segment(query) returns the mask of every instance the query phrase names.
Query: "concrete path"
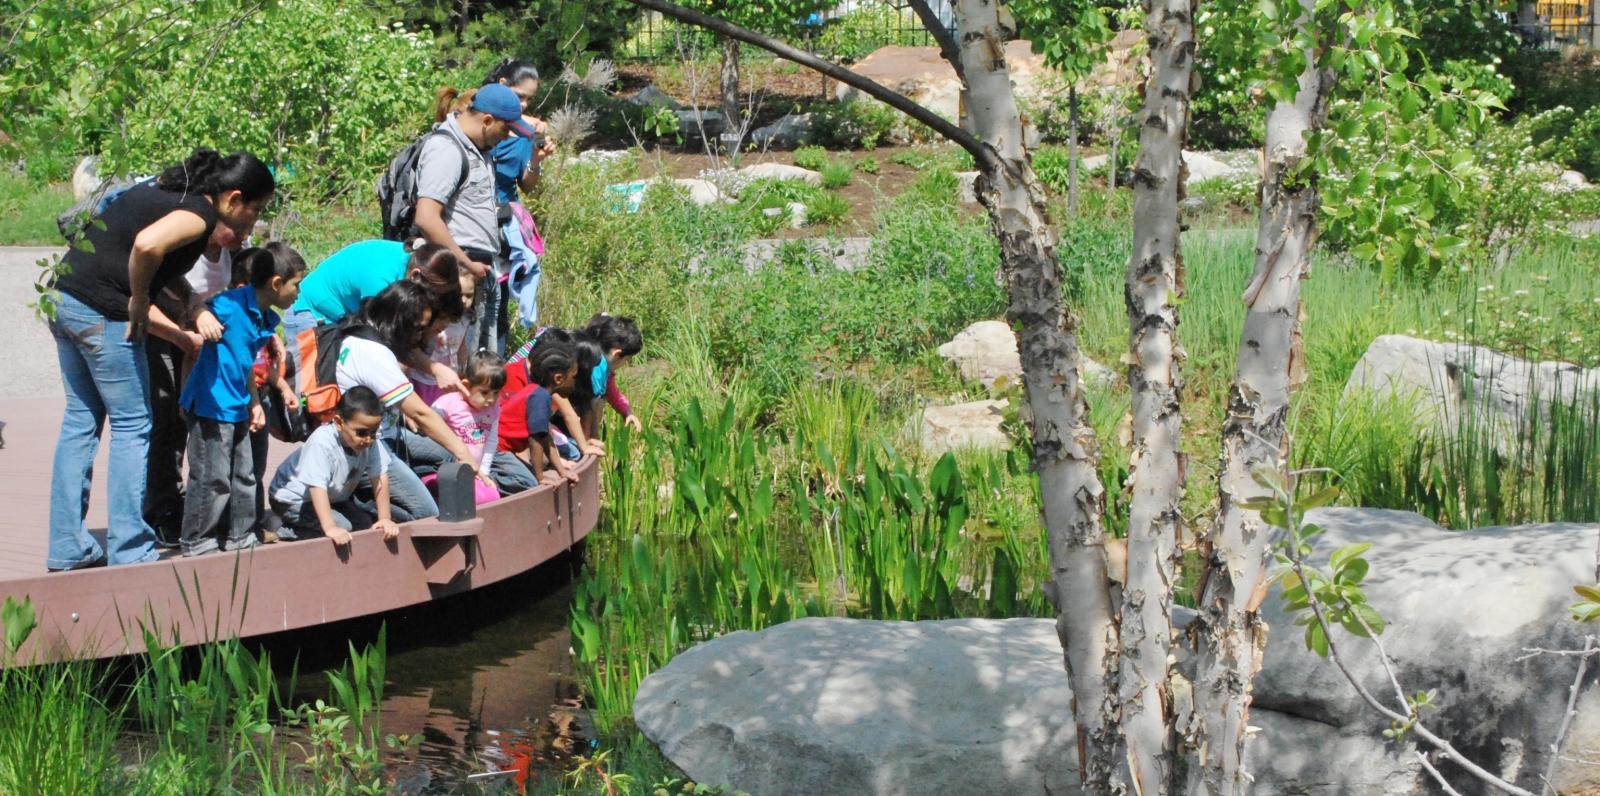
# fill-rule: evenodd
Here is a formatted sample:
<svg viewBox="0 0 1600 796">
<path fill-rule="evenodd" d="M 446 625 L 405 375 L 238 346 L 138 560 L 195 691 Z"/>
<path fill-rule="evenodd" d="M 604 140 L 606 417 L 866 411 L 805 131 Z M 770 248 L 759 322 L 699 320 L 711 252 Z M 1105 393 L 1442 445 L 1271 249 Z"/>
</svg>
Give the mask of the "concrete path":
<svg viewBox="0 0 1600 796">
<path fill-rule="evenodd" d="M 59 397 L 65 395 L 60 380 L 54 341 L 45 323 L 36 316 L 34 309 L 26 305 L 37 300 L 35 284 L 41 272 L 38 261 L 62 253 L 60 248 L 0 247 L 0 342 L 0 398 Z"/>
</svg>

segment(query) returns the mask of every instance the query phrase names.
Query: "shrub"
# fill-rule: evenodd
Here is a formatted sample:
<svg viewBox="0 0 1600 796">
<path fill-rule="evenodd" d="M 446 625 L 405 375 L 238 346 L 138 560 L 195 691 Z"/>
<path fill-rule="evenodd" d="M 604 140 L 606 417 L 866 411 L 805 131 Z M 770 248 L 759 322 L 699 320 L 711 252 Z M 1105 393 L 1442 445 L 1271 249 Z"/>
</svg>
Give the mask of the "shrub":
<svg viewBox="0 0 1600 796">
<path fill-rule="evenodd" d="M 905 132 L 899 137 L 912 138 L 926 137 L 925 127 L 920 137 L 915 131 L 922 126 L 903 121 L 898 112 L 881 103 L 868 100 L 857 100 L 849 102 L 830 103 L 812 111 L 812 128 L 818 142 L 824 146 L 836 149 L 852 149 L 857 147 L 870 150 L 896 136 L 897 129 Z"/>
<path fill-rule="evenodd" d="M 799 167 L 814 170 L 820 170 L 827 164 L 828 158 L 827 150 L 820 146 L 811 145 L 800 147 L 794 151 L 794 164 Z"/>
<path fill-rule="evenodd" d="M 884 45 L 922 46 L 931 44 L 931 37 L 923 31 L 921 23 L 909 7 L 896 8 L 885 2 L 863 2 L 836 20 L 831 20 L 817 42 L 816 51 L 831 55 L 833 59 L 846 63 L 857 61 Z"/>
<path fill-rule="evenodd" d="M 880 165 L 876 158 L 870 156 L 866 156 L 856 163 L 856 168 L 864 173 L 871 174 L 877 174 L 880 170 Z"/>
<path fill-rule="evenodd" d="M 823 185 L 828 188 L 838 188 L 846 186 L 850 183 L 854 170 L 853 165 L 848 161 L 839 161 L 826 164 L 821 169 Z"/>
<path fill-rule="evenodd" d="M 198 144 L 224 151 L 248 150 L 275 166 L 280 182 L 316 197 L 354 190 L 369 192 L 374 178 L 392 156 L 430 122 L 432 92 L 439 81 L 433 67 L 434 50 L 430 37 L 380 25 L 362 11 L 343 8 L 331 0 L 309 0 L 280 6 L 273 13 L 254 16 L 229 38 L 222 58 L 201 47 L 184 53 L 131 109 L 125 121 L 126 137 L 108 151 L 104 168 L 110 173 L 149 173 L 188 154 Z"/>
</svg>

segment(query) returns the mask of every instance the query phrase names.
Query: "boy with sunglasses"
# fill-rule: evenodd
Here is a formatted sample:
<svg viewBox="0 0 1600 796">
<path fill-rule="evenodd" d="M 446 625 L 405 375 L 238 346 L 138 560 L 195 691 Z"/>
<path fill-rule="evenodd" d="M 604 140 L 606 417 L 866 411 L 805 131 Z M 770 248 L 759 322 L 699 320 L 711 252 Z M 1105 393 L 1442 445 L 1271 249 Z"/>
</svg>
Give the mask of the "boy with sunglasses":
<svg viewBox="0 0 1600 796">
<path fill-rule="evenodd" d="M 285 460 L 276 473 L 269 492 L 273 511 L 283 520 L 282 528 L 277 532 L 280 541 L 325 536 L 338 545 L 349 544 L 352 531 L 376 527 L 383 531 L 385 540 L 397 537 L 399 530 L 390 513 L 388 468 L 391 462 L 385 446 L 376 443 L 384 409 L 376 393 L 366 386 L 356 386 L 342 393 L 333 422 L 316 428 L 302 447 Z M 357 506 L 353 496 L 358 488 L 371 487 L 377 517 Z"/>
</svg>

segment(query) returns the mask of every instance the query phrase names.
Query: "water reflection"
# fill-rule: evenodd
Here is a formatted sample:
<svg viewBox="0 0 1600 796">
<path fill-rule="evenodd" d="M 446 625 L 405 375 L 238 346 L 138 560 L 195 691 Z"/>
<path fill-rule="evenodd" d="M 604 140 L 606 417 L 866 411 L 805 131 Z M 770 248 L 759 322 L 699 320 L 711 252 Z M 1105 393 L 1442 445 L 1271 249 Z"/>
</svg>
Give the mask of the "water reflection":
<svg viewBox="0 0 1600 796">
<path fill-rule="evenodd" d="M 577 710 L 579 691 L 573 678 L 567 622 L 571 604 L 571 557 L 563 557 L 505 583 L 386 617 L 389 655 L 382 714 L 383 732 L 418 736 L 422 742 L 407 754 L 389 760 L 396 790 L 407 795 L 518 791 L 542 779 L 559 776 L 571 754 L 589 744 Z M 300 670 L 317 674 L 302 677 L 296 688 L 297 699 L 310 701 L 327 694 L 327 681 L 320 670 L 340 665 L 343 656 L 326 662 L 302 660 Z M 376 638 L 378 622 L 368 620 L 360 628 L 327 629 L 360 645 Z M 328 645 L 302 640 L 301 650 L 325 654 L 344 645 L 330 639 Z M 491 771 L 512 771 L 504 776 L 481 777 Z"/>
</svg>

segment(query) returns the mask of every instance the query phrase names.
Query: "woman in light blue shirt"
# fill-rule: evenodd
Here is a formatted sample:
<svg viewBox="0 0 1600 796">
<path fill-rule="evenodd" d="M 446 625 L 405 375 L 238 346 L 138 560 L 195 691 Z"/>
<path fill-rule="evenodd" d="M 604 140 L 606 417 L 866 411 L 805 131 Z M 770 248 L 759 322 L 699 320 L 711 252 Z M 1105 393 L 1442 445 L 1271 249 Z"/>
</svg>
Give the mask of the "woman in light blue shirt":
<svg viewBox="0 0 1600 796">
<path fill-rule="evenodd" d="M 325 323 L 336 323 L 357 310 L 365 299 L 375 296 L 390 284 L 405 279 L 420 284 L 439 297 L 441 303 L 459 307 L 462 301 L 461 274 L 457 259 L 449 249 L 417 238 L 410 241 L 368 240 L 349 245 L 330 256 L 311 271 L 302 282 L 300 298 L 282 320 L 291 366 L 298 375 L 301 366 L 299 334 Z M 460 389 L 460 378 L 447 366 L 433 362 L 420 348 L 402 362 L 420 373 L 431 373 L 442 390 Z M 298 378 L 291 381 L 298 388 Z"/>
</svg>

